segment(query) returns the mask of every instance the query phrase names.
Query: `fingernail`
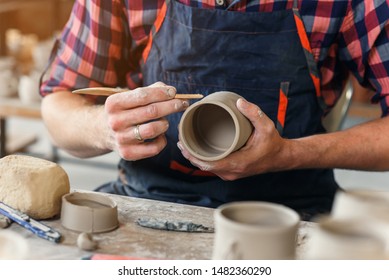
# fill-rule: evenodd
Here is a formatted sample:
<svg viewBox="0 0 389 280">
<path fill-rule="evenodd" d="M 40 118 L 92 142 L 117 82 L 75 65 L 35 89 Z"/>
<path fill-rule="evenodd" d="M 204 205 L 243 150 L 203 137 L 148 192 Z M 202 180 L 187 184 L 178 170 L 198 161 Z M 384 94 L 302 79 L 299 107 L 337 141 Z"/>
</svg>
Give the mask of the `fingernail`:
<svg viewBox="0 0 389 280">
<path fill-rule="evenodd" d="M 175 88 L 171 87 L 170 86 L 167 90 L 168 97 L 173 98 L 174 98 L 175 94 L 176 96 L 176 92 Z"/>
<path fill-rule="evenodd" d="M 190 107 L 189 106 L 189 102 L 185 100 L 182 102 L 184 108 Z"/>
<path fill-rule="evenodd" d="M 177 142 L 177 147 L 181 150 L 179 151 L 183 151 L 183 148 L 180 142 Z"/>
<path fill-rule="evenodd" d="M 189 105 L 190 104 L 186 101 L 182 101 L 182 102 L 175 103 L 175 110 L 179 110 L 186 109 Z"/>
<path fill-rule="evenodd" d="M 238 106 L 242 108 L 246 108 L 248 107 L 248 103 L 245 99 L 241 98 L 239 98 L 238 101 Z"/>
</svg>

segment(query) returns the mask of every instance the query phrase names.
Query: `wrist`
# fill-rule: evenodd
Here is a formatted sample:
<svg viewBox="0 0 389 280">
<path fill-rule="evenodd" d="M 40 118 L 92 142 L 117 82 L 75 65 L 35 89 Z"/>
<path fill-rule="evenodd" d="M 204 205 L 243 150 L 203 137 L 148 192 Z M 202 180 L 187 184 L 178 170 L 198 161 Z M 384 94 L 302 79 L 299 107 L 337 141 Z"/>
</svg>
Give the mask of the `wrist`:
<svg viewBox="0 0 389 280">
<path fill-rule="evenodd" d="M 92 119 L 93 125 L 92 135 L 94 135 L 93 139 L 96 139 L 93 141 L 95 149 L 102 151 L 107 152 L 115 150 L 115 145 L 113 133 L 109 126 L 108 121 L 108 117 L 103 105 L 95 105 L 90 108 L 91 111 L 90 114 L 95 117 Z"/>
<path fill-rule="evenodd" d="M 279 149 L 275 157 L 272 161 L 273 163 L 272 172 L 277 171 L 284 171 L 299 168 L 300 163 L 299 160 L 300 149 L 301 150 L 300 144 L 297 140 L 291 139 L 287 139 L 283 138 L 280 142 Z"/>
</svg>

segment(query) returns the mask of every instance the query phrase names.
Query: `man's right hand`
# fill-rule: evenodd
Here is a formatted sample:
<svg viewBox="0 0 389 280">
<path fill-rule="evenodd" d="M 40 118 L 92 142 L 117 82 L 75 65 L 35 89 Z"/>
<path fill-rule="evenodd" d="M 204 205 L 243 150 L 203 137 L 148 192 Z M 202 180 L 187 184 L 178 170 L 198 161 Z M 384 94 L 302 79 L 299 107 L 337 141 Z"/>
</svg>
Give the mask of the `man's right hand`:
<svg viewBox="0 0 389 280">
<path fill-rule="evenodd" d="M 166 145 L 166 139 L 164 134 L 168 128 L 168 123 L 165 117 L 170 114 L 185 110 L 188 106 L 188 101 L 174 99 L 176 92 L 175 88 L 159 82 L 150 86 L 115 94 L 107 98 L 105 105 L 99 105 L 95 103 L 95 99 L 90 96 L 83 96 L 66 91 L 60 91 L 49 94 L 43 98 L 41 107 L 42 117 L 51 137 L 52 143 L 58 147 L 77 157 L 84 158 L 99 156 L 115 150 L 121 157 L 127 160 L 136 160 L 153 156 L 159 153 Z M 139 141 L 137 137 L 146 141 Z"/>
<path fill-rule="evenodd" d="M 159 154 L 166 145 L 166 138 L 164 134 L 167 131 L 169 124 L 165 117 L 168 115 L 185 110 L 189 106 L 188 102 L 184 100 L 174 99 L 176 92 L 175 88 L 159 82 L 149 86 L 115 94 L 108 97 L 105 104 L 105 109 L 106 117 L 110 132 L 110 142 L 111 149 L 117 151 L 122 158 L 128 160 L 136 160 L 151 157 Z"/>
</svg>

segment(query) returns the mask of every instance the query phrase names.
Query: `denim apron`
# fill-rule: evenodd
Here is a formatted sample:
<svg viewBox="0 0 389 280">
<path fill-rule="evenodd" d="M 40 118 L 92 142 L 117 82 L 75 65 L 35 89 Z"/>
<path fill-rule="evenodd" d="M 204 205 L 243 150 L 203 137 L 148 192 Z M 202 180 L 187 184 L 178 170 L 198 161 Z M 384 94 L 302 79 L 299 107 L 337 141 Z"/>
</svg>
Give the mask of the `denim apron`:
<svg viewBox="0 0 389 280">
<path fill-rule="evenodd" d="M 275 127 L 284 138 L 297 138 L 324 132 L 321 122 L 322 115 L 319 74 L 311 52 L 307 36 L 295 2 L 293 10 L 276 11 L 269 13 L 248 12 L 244 13 L 230 11 L 193 8 L 172 0 L 166 2 L 156 20 L 151 32 L 149 42 L 143 53 L 142 70 L 144 87 L 159 81 L 175 87 L 179 93 L 199 93 L 207 95 L 217 91 L 227 90 L 241 95 L 250 102 L 255 103 L 273 120 Z M 178 126 L 182 113 L 167 116 L 170 125 L 166 135 L 168 142 L 167 146 L 158 156 L 133 162 L 121 160 L 119 180 L 110 186 L 112 193 L 210 207 L 215 207 L 227 202 L 249 200 L 269 201 L 286 205 L 298 211 L 303 217 L 308 219 L 313 215 L 330 211 L 337 186 L 332 171 L 327 169 L 299 170 L 264 174 L 231 181 L 224 181 L 212 174 L 197 169 L 184 158 L 177 147 L 178 137 Z"/>
</svg>

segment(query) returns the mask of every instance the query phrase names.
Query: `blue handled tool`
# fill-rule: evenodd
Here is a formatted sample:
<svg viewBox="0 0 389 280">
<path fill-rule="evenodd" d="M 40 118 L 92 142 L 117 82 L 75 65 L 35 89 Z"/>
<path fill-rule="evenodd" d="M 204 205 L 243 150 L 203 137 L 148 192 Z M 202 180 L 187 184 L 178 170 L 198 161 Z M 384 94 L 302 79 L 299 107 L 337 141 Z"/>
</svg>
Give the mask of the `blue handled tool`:
<svg viewBox="0 0 389 280">
<path fill-rule="evenodd" d="M 39 237 L 54 242 L 58 243 L 62 237 L 60 233 L 45 225 L 31 218 L 26 214 L 11 207 L 7 205 L 0 201 L 0 214 L 1 214 L 7 217 L 25 228 L 29 230 Z"/>
</svg>

